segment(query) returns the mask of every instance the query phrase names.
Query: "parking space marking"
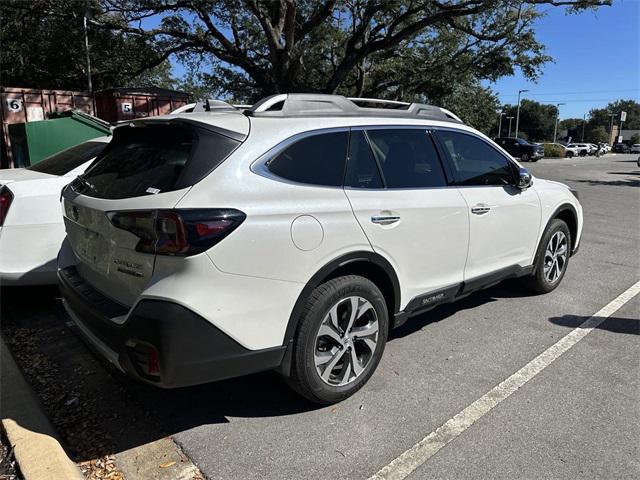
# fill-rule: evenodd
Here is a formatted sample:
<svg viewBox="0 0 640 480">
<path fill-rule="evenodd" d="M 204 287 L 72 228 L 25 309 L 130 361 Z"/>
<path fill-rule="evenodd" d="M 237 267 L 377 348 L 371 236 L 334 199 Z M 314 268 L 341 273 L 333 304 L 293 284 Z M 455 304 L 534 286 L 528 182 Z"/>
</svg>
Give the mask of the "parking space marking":
<svg viewBox="0 0 640 480">
<path fill-rule="evenodd" d="M 456 438 L 487 413 L 537 375 L 628 302 L 640 292 L 640 280 L 572 331 L 505 380 L 418 442 L 372 476 L 368 480 L 403 480 L 450 442 Z"/>
</svg>

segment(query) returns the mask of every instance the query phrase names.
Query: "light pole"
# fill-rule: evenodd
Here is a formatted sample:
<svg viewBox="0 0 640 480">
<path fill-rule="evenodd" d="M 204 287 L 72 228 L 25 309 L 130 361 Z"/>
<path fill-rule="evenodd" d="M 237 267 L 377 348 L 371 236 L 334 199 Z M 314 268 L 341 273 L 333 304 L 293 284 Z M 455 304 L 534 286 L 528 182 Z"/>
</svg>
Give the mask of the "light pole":
<svg viewBox="0 0 640 480">
<path fill-rule="evenodd" d="M 581 142 L 584 142 L 585 125 L 586 123 L 586 114 L 583 115 L 583 120 L 582 133 Z"/>
<path fill-rule="evenodd" d="M 518 101 L 517 108 L 516 121 L 515 134 L 515 138 L 517 138 L 518 134 L 519 124 L 519 120 L 520 102 L 521 94 L 525 92 L 527 92 L 530 90 L 524 89 L 518 91 Z"/>
<path fill-rule="evenodd" d="M 499 128 L 498 137 L 501 137 L 501 132 L 502 118 L 505 114 L 504 112 L 500 112 L 499 115 Z"/>
<path fill-rule="evenodd" d="M 556 106 L 556 117 L 554 127 L 554 134 L 553 143 L 556 143 L 557 129 L 558 122 L 559 116 L 559 106 L 566 104 L 564 103 L 557 103 Z"/>
<path fill-rule="evenodd" d="M 509 120 L 509 124 L 508 137 L 511 137 L 511 123 L 514 117 L 512 116 L 508 116 L 510 117 L 505 117 Z"/>
<path fill-rule="evenodd" d="M 84 37 L 86 60 L 86 69 L 88 90 L 91 94 L 92 90 L 92 79 L 91 70 L 90 55 L 88 35 L 87 19 L 89 12 L 88 1 L 86 0 L 85 3 L 85 7 L 83 15 L 83 23 Z"/>
<path fill-rule="evenodd" d="M 609 139 L 612 146 L 615 142 L 613 140 L 613 120 L 616 115 L 615 113 L 608 112 L 608 116 L 610 117 L 610 124 L 609 133 L 610 139 Z"/>
</svg>

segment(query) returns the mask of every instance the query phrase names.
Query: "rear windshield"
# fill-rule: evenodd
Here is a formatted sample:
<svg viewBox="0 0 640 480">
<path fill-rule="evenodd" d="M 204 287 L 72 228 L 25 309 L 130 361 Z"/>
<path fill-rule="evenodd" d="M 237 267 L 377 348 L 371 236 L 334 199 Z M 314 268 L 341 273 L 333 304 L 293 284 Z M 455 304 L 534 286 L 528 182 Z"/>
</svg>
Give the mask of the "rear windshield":
<svg viewBox="0 0 640 480">
<path fill-rule="evenodd" d="M 74 182 L 73 187 L 86 195 L 100 198 L 117 199 L 156 194 L 188 187 L 202 179 L 223 161 L 241 142 L 206 129 L 187 125 L 174 124 L 172 125 L 152 125 L 117 128 L 111 143 L 83 177 Z"/>
<path fill-rule="evenodd" d="M 46 158 L 34 165 L 26 168 L 38 172 L 53 175 L 61 176 L 66 174 L 83 164 L 93 159 L 104 150 L 108 143 L 104 142 L 93 142 L 89 141 L 64 150 Z"/>
</svg>

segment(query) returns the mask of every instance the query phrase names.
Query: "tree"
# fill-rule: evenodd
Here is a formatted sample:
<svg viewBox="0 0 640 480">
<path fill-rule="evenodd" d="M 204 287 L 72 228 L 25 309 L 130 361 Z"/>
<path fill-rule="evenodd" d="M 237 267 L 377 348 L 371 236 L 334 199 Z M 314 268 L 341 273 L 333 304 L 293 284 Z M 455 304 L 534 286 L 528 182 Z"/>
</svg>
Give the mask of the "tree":
<svg viewBox="0 0 640 480">
<path fill-rule="evenodd" d="M 630 139 L 630 144 L 639 144 L 640 142 L 640 134 L 636 133 L 637 134 L 633 134 Z"/>
<path fill-rule="evenodd" d="M 2 47 L 2 61 L 0 67 L 0 75 L 3 85 L 38 88 L 83 90 L 87 89 L 83 17 L 86 3 L 70 0 L 32 0 L 28 2 L 17 0 L 0 0 L 2 19 L 0 23 L 0 43 Z M 151 83 L 168 85 L 172 83 L 170 79 L 170 64 L 155 45 L 139 35 L 124 34 L 116 31 L 91 28 L 88 33 L 91 56 L 93 86 L 95 90 L 113 87 L 141 85 Z M 99 14 L 100 7 L 96 0 L 92 0 L 88 5 L 90 14 Z"/>
<path fill-rule="evenodd" d="M 520 115 L 518 136 L 522 138 L 527 138 L 536 141 L 549 141 L 553 139 L 554 126 L 556 119 L 557 111 L 555 105 L 548 105 L 527 99 L 522 99 L 520 107 Z M 504 110 L 508 116 L 514 116 L 514 126 L 517 113 L 517 105 L 506 105 Z"/>
<path fill-rule="evenodd" d="M 571 12 L 612 4 L 610 0 L 281 0 L 100 0 L 103 12 L 91 21 L 94 27 L 136 36 L 155 45 L 166 56 L 177 54 L 207 57 L 206 80 L 212 90 L 249 101 L 272 93 L 304 91 L 395 98 L 421 97 L 442 98 L 453 94 L 453 86 L 459 83 L 471 86 L 484 79 L 493 80 L 521 69 L 527 78 L 536 78 L 543 64 L 550 59 L 535 37 L 534 21 L 542 15 L 539 5 L 563 5 Z M 159 24 L 151 26 L 143 20 L 159 17 Z"/>
<path fill-rule="evenodd" d="M 589 124 L 595 126 L 599 125 L 605 127 L 608 133 L 611 120 L 609 113 L 615 114 L 614 123 L 619 125 L 619 115 L 621 111 L 627 111 L 627 117 L 622 128 L 635 130 L 640 128 L 640 103 L 634 100 L 621 100 L 623 99 L 609 103 L 605 108 L 597 109 L 592 109 L 589 113 Z"/>
<path fill-rule="evenodd" d="M 592 143 L 609 142 L 609 136 L 604 126 L 599 125 L 594 127 L 589 128 L 585 133 L 585 141 Z"/>
</svg>

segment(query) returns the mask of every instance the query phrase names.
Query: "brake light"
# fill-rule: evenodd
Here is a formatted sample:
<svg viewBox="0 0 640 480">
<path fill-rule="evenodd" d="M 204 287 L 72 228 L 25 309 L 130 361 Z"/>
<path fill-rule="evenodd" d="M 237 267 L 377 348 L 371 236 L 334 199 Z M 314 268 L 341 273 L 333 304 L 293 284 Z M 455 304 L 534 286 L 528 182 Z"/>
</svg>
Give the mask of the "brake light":
<svg viewBox="0 0 640 480">
<path fill-rule="evenodd" d="M 8 188 L 4 187 L 0 187 L 0 226 L 3 225 L 5 220 L 8 213 L 9 208 L 14 198 L 12 192 Z"/>
<path fill-rule="evenodd" d="M 189 210 L 155 210 L 112 212 L 107 213 L 108 218 L 115 227 L 131 232 L 139 238 L 136 248 L 139 252 L 155 254 L 185 256 L 196 254 L 204 251 L 212 247 L 232 232 L 246 217 L 245 213 L 232 209 L 191 209 Z"/>
</svg>

